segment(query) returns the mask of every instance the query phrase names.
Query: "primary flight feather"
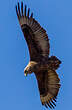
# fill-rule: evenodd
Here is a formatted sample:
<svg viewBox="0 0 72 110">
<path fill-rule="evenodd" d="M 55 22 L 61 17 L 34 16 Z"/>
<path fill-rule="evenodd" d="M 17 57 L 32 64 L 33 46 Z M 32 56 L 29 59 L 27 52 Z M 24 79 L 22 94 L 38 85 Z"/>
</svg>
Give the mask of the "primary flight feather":
<svg viewBox="0 0 72 110">
<path fill-rule="evenodd" d="M 40 98 L 43 106 L 44 104 L 46 108 L 51 107 L 49 108 L 53 108 L 57 105 L 55 104 L 58 93 L 60 86 L 60 80 L 56 72 L 56 68 L 57 70 L 58 68 L 61 63 L 61 62 L 57 57 L 53 56 L 49 57 L 49 50 L 50 48 L 48 36 L 46 32 L 40 25 L 33 17 L 33 13 L 30 14 L 30 9 L 29 7 L 27 12 L 27 9 L 26 4 L 24 8 L 23 3 L 22 1 L 21 4 L 21 9 L 19 3 L 17 4 L 16 8 L 16 12 L 21 28 L 28 46 L 30 55 L 30 59 L 29 63 L 24 70 L 25 75 L 30 74 L 33 72 L 34 72 L 37 79 L 39 91 L 40 93 Z"/>
</svg>

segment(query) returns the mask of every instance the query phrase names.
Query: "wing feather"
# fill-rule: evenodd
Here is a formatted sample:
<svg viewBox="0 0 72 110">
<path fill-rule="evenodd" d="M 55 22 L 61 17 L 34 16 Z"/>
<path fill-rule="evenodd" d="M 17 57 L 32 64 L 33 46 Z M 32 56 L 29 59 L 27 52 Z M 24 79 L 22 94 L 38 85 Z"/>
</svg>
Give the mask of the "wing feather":
<svg viewBox="0 0 72 110">
<path fill-rule="evenodd" d="M 41 71 L 35 73 L 38 83 L 39 90 L 40 94 L 40 98 L 43 105 L 47 106 L 47 104 L 50 108 L 54 108 L 56 106 L 55 101 L 56 103 L 56 97 L 57 97 L 60 86 L 60 82 L 59 84 L 60 80 L 57 74 L 54 70 L 47 70 L 49 71 L 45 70 L 47 71 L 43 70 L 39 70 Z"/>
<path fill-rule="evenodd" d="M 24 34 L 25 39 L 26 39 L 29 50 L 30 56 L 31 59 L 35 59 L 36 56 L 36 59 L 38 55 L 38 57 L 41 56 L 47 56 L 48 58 L 49 52 L 49 47 L 50 49 L 49 44 L 48 34 L 47 36 L 46 32 L 40 25 L 33 17 L 33 13 L 31 13 L 31 16 L 29 16 L 30 10 L 29 8 L 27 13 L 26 11 L 27 11 L 26 7 L 27 8 L 25 4 L 24 13 L 23 15 L 23 1 L 21 4 L 21 11 L 20 9 L 19 2 L 17 7 L 16 5 L 16 11 L 20 25 L 22 30 Z"/>
<path fill-rule="evenodd" d="M 23 15 L 23 2 L 21 2 L 21 7 L 22 17 Z"/>
</svg>

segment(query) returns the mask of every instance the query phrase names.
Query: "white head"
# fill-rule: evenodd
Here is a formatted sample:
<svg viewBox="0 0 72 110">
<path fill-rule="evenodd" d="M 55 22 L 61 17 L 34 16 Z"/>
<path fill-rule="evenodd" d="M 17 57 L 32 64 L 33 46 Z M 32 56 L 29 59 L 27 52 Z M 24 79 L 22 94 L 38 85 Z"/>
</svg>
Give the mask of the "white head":
<svg viewBox="0 0 72 110">
<path fill-rule="evenodd" d="M 25 77 L 26 75 L 27 77 L 28 72 L 30 75 L 33 71 L 34 73 L 35 68 L 37 64 L 38 63 L 32 61 L 30 62 L 29 63 L 24 70 Z"/>
<path fill-rule="evenodd" d="M 24 73 L 26 77 L 29 72 L 31 75 L 32 71 L 31 66 L 27 65 L 25 69 L 24 68 Z"/>
</svg>

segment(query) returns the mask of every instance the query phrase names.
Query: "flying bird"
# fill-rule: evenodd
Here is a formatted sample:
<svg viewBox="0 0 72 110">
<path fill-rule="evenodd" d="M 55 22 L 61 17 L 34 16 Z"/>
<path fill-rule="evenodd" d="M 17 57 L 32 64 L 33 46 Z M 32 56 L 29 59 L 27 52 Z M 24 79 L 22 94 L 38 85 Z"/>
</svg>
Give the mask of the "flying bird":
<svg viewBox="0 0 72 110">
<path fill-rule="evenodd" d="M 33 18 L 33 13 L 30 14 L 30 9 L 29 7 L 27 12 L 27 8 L 26 4 L 24 7 L 23 2 L 21 2 L 21 6 L 18 1 L 18 4 L 16 6 L 16 12 L 19 22 L 20 25 L 23 33 L 24 35 L 24 37 L 27 43 L 30 55 L 30 60 L 28 64 L 24 70 L 24 73 L 27 77 L 27 73 L 28 74 L 34 73 L 36 77 L 38 84 L 38 85 L 40 96 L 41 101 L 42 105 L 44 105 L 47 109 L 48 107 L 52 109 L 53 108 L 56 106 L 56 101 L 60 86 L 60 80 L 57 73 L 56 72 L 56 71 L 59 67 L 61 63 L 61 61 L 55 56 L 51 56 L 51 57 L 49 56 L 50 50 L 50 46 L 48 36 L 45 29 L 43 29 L 39 23 Z"/>
</svg>

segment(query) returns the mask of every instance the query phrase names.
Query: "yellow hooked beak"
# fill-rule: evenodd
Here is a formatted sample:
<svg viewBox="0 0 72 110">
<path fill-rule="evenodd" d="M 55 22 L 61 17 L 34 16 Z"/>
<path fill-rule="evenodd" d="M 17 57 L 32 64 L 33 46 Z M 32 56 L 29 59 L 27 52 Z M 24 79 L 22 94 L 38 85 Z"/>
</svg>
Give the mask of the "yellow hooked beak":
<svg viewBox="0 0 72 110">
<path fill-rule="evenodd" d="M 26 72 L 24 75 L 25 76 L 27 76 Z"/>
<path fill-rule="evenodd" d="M 26 69 L 24 72 L 25 77 L 26 75 L 27 77 L 28 72 Z"/>
</svg>

